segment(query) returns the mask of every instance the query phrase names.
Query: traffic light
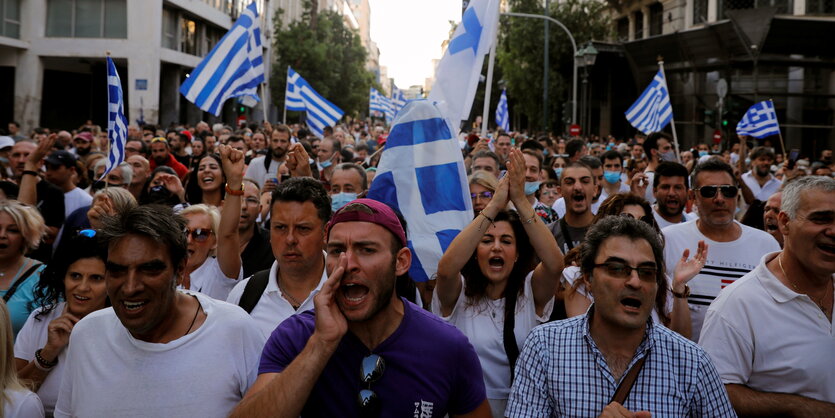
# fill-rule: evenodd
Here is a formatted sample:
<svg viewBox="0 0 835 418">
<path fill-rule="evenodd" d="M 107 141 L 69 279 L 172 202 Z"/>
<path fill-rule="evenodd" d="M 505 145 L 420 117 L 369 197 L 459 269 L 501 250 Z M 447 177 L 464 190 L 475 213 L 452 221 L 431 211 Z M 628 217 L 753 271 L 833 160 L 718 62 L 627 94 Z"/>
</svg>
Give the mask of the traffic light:
<svg viewBox="0 0 835 418">
<path fill-rule="evenodd" d="M 238 113 L 240 114 L 244 114 L 246 111 L 246 107 L 242 105 L 239 105 L 238 108 Z"/>
</svg>

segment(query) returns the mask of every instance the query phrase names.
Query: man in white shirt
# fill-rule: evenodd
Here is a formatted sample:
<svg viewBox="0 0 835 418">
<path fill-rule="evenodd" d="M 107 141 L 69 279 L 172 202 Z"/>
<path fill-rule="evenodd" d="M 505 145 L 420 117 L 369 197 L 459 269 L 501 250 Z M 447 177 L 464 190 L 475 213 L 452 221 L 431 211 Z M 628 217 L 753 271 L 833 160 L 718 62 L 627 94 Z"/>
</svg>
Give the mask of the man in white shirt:
<svg viewBox="0 0 835 418">
<path fill-rule="evenodd" d="M 279 166 L 285 162 L 290 145 L 290 130 L 286 125 L 280 124 L 274 127 L 270 137 L 269 150 L 269 154 L 265 156 L 260 156 L 251 160 L 248 166 L 244 177 L 255 180 L 262 192 L 271 192 L 277 186 L 278 170 Z"/>
<path fill-rule="evenodd" d="M 102 243 L 108 246 L 105 283 L 112 307 L 90 314 L 74 326 L 66 359 L 67 363 L 55 411 L 55 417 L 160 416 L 184 416 L 225 417 L 243 397 L 255 380 L 264 338 L 250 318 L 238 308 L 202 295 L 184 293 L 175 289 L 176 283 L 184 278 L 187 254 L 185 220 L 165 206 L 144 205 L 105 219 L 103 228 L 98 232 Z"/>
<path fill-rule="evenodd" d="M 775 157 L 774 152 L 765 147 L 756 147 L 750 152 L 751 166 L 751 170 L 741 175 L 744 184 L 751 190 L 754 199 L 764 202 L 773 194 L 779 190 L 782 182 L 773 176 L 770 171 L 771 167 L 774 163 Z M 751 200 L 745 203 L 752 204 Z"/>
<path fill-rule="evenodd" d="M 77 187 L 73 179 L 77 175 L 76 158 L 72 153 L 63 150 L 53 151 L 45 160 L 46 170 L 46 180 L 61 189 L 64 194 L 65 217 L 70 215 L 72 212 L 81 207 L 92 205 L 92 196 Z"/>
<path fill-rule="evenodd" d="M 778 216 L 779 229 L 784 236 L 784 251 L 765 255 L 755 270 L 722 291 L 707 312 L 700 343 L 710 355 L 725 385 L 736 412 L 741 416 L 835 416 L 835 374 L 833 320 L 833 309 L 835 270 L 835 179 L 810 175 L 789 183 L 784 188 L 781 211 Z"/>
<path fill-rule="evenodd" d="M 675 297 L 687 297 L 691 309 L 692 339 L 698 341 L 703 320 L 708 307 L 723 288 L 754 269 L 763 255 L 781 249 L 776 240 L 765 232 L 741 224 L 734 219 L 737 198 L 739 191 L 730 165 L 718 159 L 711 159 L 698 165 L 693 172 L 694 186 L 690 193 L 694 196 L 700 217 L 696 220 L 669 226 L 663 230 L 665 242 L 664 255 L 667 271 L 675 271 L 675 267 L 685 249 L 689 249 L 690 254 L 697 254 L 698 241 L 704 241 L 709 247 L 708 255 L 703 268 L 685 287 L 684 293 L 673 292 Z"/>
<path fill-rule="evenodd" d="M 687 168 L 679 163 L 666 161 L 658 164 L 654 173 L 652 189 L 657 202 L 653 206 L 653 215 L 659 228 L 662 229 L 668 226 L 693 220 L 698 218 L 697 214 L 685 212 L 686 204 L 688 200 L 689 181 Z"/>
<path fill-rule="evenodd" d="M 600 158 L 603 170 L 603 181 L 600 182 L 602 189 L 598 202 L 605 201 L 609 196 L 620 193 L 630 193 L 630 187 L 622 181 L 623 167 L 623 157 L 617 150 L 610 150 L 603 153 Z"/>
<path fill-rule="evenodd" d="M 227 297 L 227 302 L 239 305 L 251 314 L 263 336 L 267 338 L 281 322 L 292 315 L 313 309 L 313 298 L 326 279 L 324 249 L 325 226 L 331 215 L 331 206 L 327 191 L 321 183 L 309 177 L 297 177 L 280 184 L 271 197 L 270 242 L 275 260 L 268 273 L 260 272 L 236 285 Z"/>
</svg>

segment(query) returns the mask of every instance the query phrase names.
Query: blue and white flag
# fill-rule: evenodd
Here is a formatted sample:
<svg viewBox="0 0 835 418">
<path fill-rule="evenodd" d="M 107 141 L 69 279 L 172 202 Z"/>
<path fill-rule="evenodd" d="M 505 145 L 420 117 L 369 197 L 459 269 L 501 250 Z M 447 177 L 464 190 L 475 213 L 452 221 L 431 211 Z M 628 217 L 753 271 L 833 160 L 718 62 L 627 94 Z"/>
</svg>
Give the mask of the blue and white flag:
<svg viewBox="0 0 835 418">
<path fill-rule="evenodd" d="M 260 100 L 257 91 L 258 85 L 265 82 L 260 25 L 255 1 L 254 2 L 245 8 L 235 23 L 212 50 L 190 74 L 180 88 L 180 92 L 190 101 L 203 110 L 218 116 L 222 109 L 222 105 L 228 98 L 246 96 L 242 103 L 252 105 Z"/>
<path fill-rule="evenodd" d="M 499 14 L 499 0 L 472 0 L 463 14 L 462 21 L 456 29 L 444 55 L 437 67 L 435 75 L 435 81 L 428 99 L 438 104 L 443 113 L 450 121 L 457 131 L 461 121 L 468 119 L 475 94 L 478 87 L 484 56 L 488 53 L 495 38 Z"/>
<path fill-rule="evenodd" d="M 383 202 L 403 213 L 408 225 L 408 246 L 413 253 L 412 264 L 409 272 L 412 279 L 419 282 L 426 281 L 436 273 L 439 260 L 455 236 L 472 221 L 473 215 L 466 172 L 458 143 L 447 121 L 436 106 L 428 100 L 415 100 L 409 102 L 396 117 L 385 145 L 374 181 L 368 194 L 369 198 Z"/>
<path fill-rule="evenodd" d="M 645 134 L 662 130 L 672 120 L 672 108 L 670 102 L 669 94 L 665 78 L 663 72 L 659 69 L 653 80 L 633 105 L 629 108 L 625 114 L 627 119 L 630 123 L 634 127 Z"/>
<path fill-rule="evenodd" d="M 379 91 L 372 87 L 370 89 L 369 104 L 369 112 L 376 112 L 385 113 L 385 106 L 383 100 L 384 96 L 381 95 Z"/>
<path fill-rule="evenodd" d="M 738 135 L 742 136 L 745 135 L 757 138 L 763 138 L 768 136 L 781 134 L 776 114 L 772 100 L 768 100 L 753 104 L 739 122 L 736 129 Z"/>
<path fill-rule="evenodd" d="M 406 102 L 405 96 L 402 90 L 394 86 L 391 99 L 394 106 L 395 112 L 398 112 L 405 106 Z"/>
<path fill-rule="evenodd" d="M 305 111 L 307 116 L 306 121 L 313 134 L 322 138 L 325 127 L 332 127 L 341 119 L 344 113 L 341 109 L 320 95 L 311 87 L 309 83 L 296 72 L 288 67 L 288 72 L 285 99 L 285 105 L 288 110 L 299 111 Z"/>
<path fill-rule="evenodd" d="M 508 111 L 507 102 L 506 90 L 504 88 L 499 100 L 496 110 L 495 117 L 497 126 L 504 131 L 507 132 L 509 131 L 509 115 Z"/>
<path fill-rule="evenodd" d="M 104 172 L 100 179 L 102 179 L 114 168 L 124 161 L 124 149 L 127 138 L 127 129 L 128 123 L 124 111 L 124 99 L 121 82 L 115 66 L 111 58 L 106 56 L 107 68 L 108 106 L 108 127 L 109 153 Z"/>
</svg>

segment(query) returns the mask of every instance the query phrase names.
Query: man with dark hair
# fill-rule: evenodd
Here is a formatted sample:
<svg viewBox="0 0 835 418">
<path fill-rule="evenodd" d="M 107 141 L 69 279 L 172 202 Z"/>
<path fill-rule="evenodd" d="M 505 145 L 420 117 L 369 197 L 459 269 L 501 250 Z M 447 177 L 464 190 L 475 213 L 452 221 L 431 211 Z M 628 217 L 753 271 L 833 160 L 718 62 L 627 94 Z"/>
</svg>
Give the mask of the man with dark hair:
<svg viewBox="0 0 835 418">
<path fill-rule="evenodd" d="M 272 252 L 269 237 L 269 232 L 261 228 L 257 221 L 261 211 L 260 190 L 254 180 L 245 177 L 242 182 L 244 187 L 242 199 L 241 213 L 238 225 L 238 231 L 241 248 L 241 258 L 243 270 L 243 277 L 249 277 L 260 271 L 269 269 L 275 261 L 275 257 Z"/>
<path fill-rule="evenodd" d="M 500 171 L 501 164 L 498 154 L 485 150 L 476 153 L 472 156 L 471 173 L 480 170 L 487 172 L 498 178 Z"/>
<path fill-rule="evenodd" d="M 186 152 L 185 148 L 190 143 L 190 138 L 182 131 L 178 131 L 172 130 L 167 133 L 167 137 L 171 151 L 171 153 L 175 159 L 183 165 L 187 167 L 189 166 L 191 158 Z"/>
<path fill-rule="evenodd" d="M 486 398 L 480 364 L 473 348 L 459 330 L 397 295 L 395 291 L 395 278 L 407 272 L 411 263 L 411 252 L 406 246 L 406 235 L 394 211 L 383 203 L 368 199 L 359 199 L 341 208 L 334 216 L 327 228 L 327 267 L 330 277 L 315 298 L 316 313 L 308 312 L 288 318 L 271 335 L 264 349 L 256 383 L 234 412 L 232 417 L 269 416 L 417 416 L 438 417 L 445 416 L 490 417 L 490 410 Z"/>
<path fill-rule="evenodd" d="M 16 143 L 27 138 L 20 133 L 20 124 L 16 121 L 12 121 L 8 123 L 8 133 Z"/>
<path fill-rule="evenodd" d="M 642 145 L 648 165 L 644 172 L 647 181 L 649 185 L 653 184 L 654 173 L 659 163 L 663 161 L 676 161 L 675 153 L 670 135 L 663 132 L 652 132 L 647 136 Z M 646 191 L 645 198 L 650 204 L 655 204 L 655 199 L 652 189 L 648 187 Z"/>
<path fill-rule="evenodd" d="M 565 255 L 569 251 L 583 242 L 587 229 L 592 223 L 594 216 L 591 209 L 592 200 L 597 188 L 596 179 L 590 167 L 580 162 L 570 162 L 563 171 L 560 177 L 560 185 L 559 190 L 566 208 L 565 214 L 560 219 L 549 226 L 561 250 Z"/>
<path fill-rule="evenodd" d="M 575 162 L 579 160 L 582 156 L 588 155 L 588 149 L 585 142 L 581 139 L 575 138 L 568 141 L 565 146 L 565 151 L 568 156 L 569 162 Z"/>
<path fill-rule="evenodd" d="M 507 417 L 587 416 L 618 417 L 676 416 L 735 416 L 716 369 L 705 352 L 698 346 L 653 320 L 650 315 L 654 308 L 663 311 L 667 291 L 662 244 L 655 230 L 641 220 L 623 217 L 606 217 L 590 228 L 581 249 L 580 267 L 584 284 L 594 295 L 594 302 L 587 314 L 537 327 L 530 333 L 517 363 L 516 374 L 506 412 Z M 619 384 L 626 388 L 626 395 L 618 396 Z"/>
<path fill-rule="evenodd" d="M 740 416 L 790 416 L 835 417 L 835 362 L 833 358 L 833 300 L 835 280 L 835 179 L 817 176 L 807 176 L 787 183 L 782 193 L 782 206 L 778 216 L 779 228 L 785 239 L 784 251 L 765 254 L 755 269 L 722 291 L 708 309 L 699 343 L 704 347 L 715 363 L 734 407 Z"/>
<path fill-rule="evenodd" d="M 129 139 L 125 145 L 125 159 L 135 155 L 139 155 L 148 160 L 149 155 L 148 150 L 148 146 L 142 140 L 136 139 Z"/>
<path fill-rule="evenodd" d="M 84 416 L 110 416 L 116 411 L 127 416 L 226 416 L 254 383 L 259 355 L 264 339 L 251 319 L 237 308 L 198 293 L 179 292 L 175 286 L 184 280 L 187 258 L 186 221 L 169 208 L 155 205 L 143 205 L 104 219 L 103 228 L 96 233 L 108 250 L 105 283 L 112 307 L 91 313 L 73 327 L 62 383 L 55 411 L 55 417 Z M 183 387 L 195 389 L 187 396 L 183 396 Z"/>
<path fill-rule="evenodd" d="M 709 244 L 709 251 L 705 265 L 687 285 L 683 293 L 672 292 L 676 298 L 687 298 L 690 306 L 692 326 L 692 340 L 698 340 L 707 308 L 722 289 L 755 268 L 763 255 L 781 249 L 773 237 L 763 231 L 739 223 L 734 218 L 739 190 L 732 167 L 720 159 L 711 159 L 698 165 L 692 173 L 693 187 L 690 193 L 698 209 L 699 219 L 666 227 L 663 231 L 665 242 L 665 258 L 668 271 L 672 271 L 686 249 L 696 255 L 699 240 Z"/>
<path fill-rule="evenodd" d="M 511 146 L 511 138 L 506 132 L 502 131 L 497 136 L 494 147 L 496 155 L 498 156 L 500 168 L 504 166 L 505 163 L 509 158 Z"/>
<path fill-rule="evenodd" d="M 278 170 L 280 165 L 286 162 L 288 151 L 291 145 L 290 140 L 290 130 L 288 126 L 283 124 L 275 125 L 270 136 L 269 149 L 269 155 L 252 158 L 246 171 L 245 177 L 250 178 L 256 181 L 263 192 L 272 192 L 278 184 Z"/>
<path fill-rule="evenodd" d="M 64 194 L 64 199 L 65 217 L 69 216 L 74 210 L 84 206 L 89 206 L 92 202 L 92 197 L 83 190 L 77 187 L 74 180 L 77 175 L 79 175 L 76 157 L 68 151 L 62 150 L 52 152 L 45 160 L 46 172 L 46 180 L 61 189 Z"/>
<path fill-rule="evenodd" d="M 343 163 L 336 166 L 331 179 L 329 192 L 331 200 L 331 207 L 334 212 L 349 202 L 354 200 L 365 193 L 368 188 L 368 183 L 366 173 L 364 169 L 358 165 L 353 163 Z"/>
<path fill-rule="evenodd" d="M 335 139 L 331 137 L 325 137 L 320 143 L 318 150 L 316 152 L 317 157 L 316 160 L 318 167 L 319 177 L 325 184 L 329 184 L 333 172 L 335 168 L 334 164 L 339 164 L 341 155 L 341 144 Z"/>
<path fill-rule="evenodd" d="M 543 157 L 538 153 L 529 149 L 525 149 L 522 153 L 525 163 L 525 181 L 524 192 L 527 199 L 531 204 L 536 214 L 542 218 L 543 222 L 547 224 L 554 222 L 558 219 L 553 209 L 537 200 L 536 195 L 541 184 L 540 175 L 542 167 Z"/>
<path fill-rule="evenodd" d="M 269 336 L 278 324 L 290 316 L 313 308 L 313 298 L 327 278 L 325 271 L 324 246 L 325 226 L 331 215 L 330 199 L 323 185 L 310 177 L 294 177 L 280 184 L 272 194 L 270 222 L 270 243 L 275 260 L 270 269 L 262 271 L 236 285 L 228 296 L 227 301 L 241 306 L 250 313 L 264 336 Z"/>
<path fill-rule="evenodd" d="M 598 202 L 605 201 L 608 196 L 620 193 L 626 193 L 630 192 L 630 187 L 623 182 L 623 172 L 624 168 L 622 155 L 617 150 L 610 150 L 603 153 L 600 157 L 603 168 L 603 178 L 601 182 L 601 192 Z"/>
<path fill-rule="evenodd" d="M 186 177 L 188 174 L 188 168 L 174 158 L 170 151 L 170 146 L 167 139 L 160 137 L 156 137 L 151 140 L 150 147 L 151 154 L 150 167 L 152 171 L 159 166 L 167 166 L 172 168 L 177 174 L 181 181 L 185 181 Z"/>
<path fill-rule="evenodd" d="M 697 219 L 699 217 L 694 213 L 685 212 L 686 204 L 688 200 L 689 181 L 687 168 L 678 163 L 665 161 L 658 164 L 653 179 L 652 190 L 656 201 L 653 207 L 653 214 L 658 225 L 662 229 L 668 226 Z"/>
<path fill-rule="evenodd" d="M 604 172 L 601 161 L 599 158 L 589 155 L 585 155 L 579 159 L 578 163 L 582 164 L 591 170 L 595 184 L 594 192 L 591 196 L 590 212 L 593 217 L 597 212 L 600 205 L 605 198 L 601 196 L 603 192 L 602 187 Z M 555 202 L 552 206 L 557 216 L 560 218 L 564 217 L 566 213 L 566 198 L 563 196 Z"/>
<path fill-rule="evenodd" d="M 764 202 L 773 194 L 780 189 L 782 182 L 771 174 L 771 167 L 774 163 L 775 157 L 774 152 L 768 148 L 760 146 L 753 149 L 749 155 L 751 162 L 751 170 L 741 175 L 741 179 L 750 190 L 754 199 Z M 753 202 L 746 199 L 746 203 L 750 204 Z"/>
</svg>

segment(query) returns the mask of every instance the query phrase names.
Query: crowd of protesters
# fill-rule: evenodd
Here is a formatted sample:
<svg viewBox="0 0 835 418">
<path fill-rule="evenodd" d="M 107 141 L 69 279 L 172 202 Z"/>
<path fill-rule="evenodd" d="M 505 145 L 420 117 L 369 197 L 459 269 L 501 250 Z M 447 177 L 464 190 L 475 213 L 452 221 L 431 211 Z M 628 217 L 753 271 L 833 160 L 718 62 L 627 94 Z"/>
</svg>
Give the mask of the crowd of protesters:
<svg viewBox="0 0 835 418">
<path fill-rule="evenodd" d="M 321 139 L 299 125 L 261 123 L 232 127 L 224 125 L 129 126 L 124 162 L 107 172 L 108 133 L 89 121 L 75 130 L 22 129 L 14 121 L 0 140 L 0 338 L 0 417 L 198 416 L 623 417 L 670 416 L 835 416 L 835 288 L 835 162 L 830 151 L 789 157 L 773 143 L 745 137 L 723 144 L 696 143 L 685 137 L 682 148 L 667 134 L 573 138 L 517 132 L 463 133 L 457 137 L 467 172 L 474 219 L 447 246 L 430 281 L 414 282 L 407 272 L 416 259 L 409 248 L 407 219 L 386 204 L 366 198 L 390 132 L 381 122 L 349 121 L 327 129 Z"/>
</svg>

